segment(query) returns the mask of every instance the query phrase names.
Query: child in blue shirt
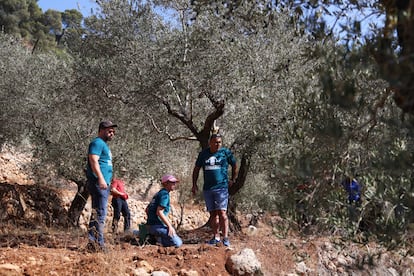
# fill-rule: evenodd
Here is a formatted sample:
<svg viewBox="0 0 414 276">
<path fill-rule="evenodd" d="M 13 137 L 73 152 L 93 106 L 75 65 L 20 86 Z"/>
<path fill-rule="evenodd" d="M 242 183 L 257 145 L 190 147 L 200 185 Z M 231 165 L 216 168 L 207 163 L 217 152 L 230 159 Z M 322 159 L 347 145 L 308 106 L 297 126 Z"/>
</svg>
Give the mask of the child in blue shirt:
<svg viewBox="0 0 414 276">
<path fill-rule="evenodd" d="M 162 246 L 168 247 L 171 246 L 179 247 L 183 244 L 181 238 L 177 235 L 175 230 L 173 226 L 168 217 L 168 214 L 170 210 L 170 197 L 169 193 L 176 189 L 177 182 L 179 182 L 172 174 L 167 174 L 162 177 L 161 182 L 163 187 L 153 198 L 147 207 L 146 211 L 148 217 L 147 222 L 149 234 L 154 236 L 161 242 Z"/>
</svg>

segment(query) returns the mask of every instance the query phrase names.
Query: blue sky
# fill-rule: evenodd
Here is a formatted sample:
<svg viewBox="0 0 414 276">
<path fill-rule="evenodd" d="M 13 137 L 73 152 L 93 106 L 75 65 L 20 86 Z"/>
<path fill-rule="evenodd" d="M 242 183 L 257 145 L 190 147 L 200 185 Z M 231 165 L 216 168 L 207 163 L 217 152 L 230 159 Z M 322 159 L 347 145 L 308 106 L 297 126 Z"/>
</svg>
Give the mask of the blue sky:
<svg viewBox="0 0 414 276">
<path fill-rule="evenodd" d="M 62 11 L 69 9 L 75 9 L 79 11 L 85 16 L 87 16 L 91 14 L 91 8 L 96 8 L 97 6 L 95 1 L 93 0 L 38 0 L 38 4 L 44 13 L 45 12 L 49 9 L 53 9 L 58 11 Z"/>
</svg>

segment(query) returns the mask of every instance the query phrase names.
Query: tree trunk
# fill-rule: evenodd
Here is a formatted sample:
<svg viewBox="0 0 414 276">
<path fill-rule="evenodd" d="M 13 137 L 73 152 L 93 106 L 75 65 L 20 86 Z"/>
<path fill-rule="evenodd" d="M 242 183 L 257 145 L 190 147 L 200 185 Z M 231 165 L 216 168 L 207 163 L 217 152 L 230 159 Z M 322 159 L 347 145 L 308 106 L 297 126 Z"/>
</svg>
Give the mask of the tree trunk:
<svg viewBox="0 0 414 276">
<path fill-rule="evenodd" d="M 236 215 L 237 204 L 233 201 L 231 197 L 229 197 L 229 204 L 227 212 L 227 214 L 229 221 L 229 230 L 234 233 L 237 233 L 241 231 L 241 225 Z"/>
<path fill-rule="evenodd" d="M 239 172 L 235 183 L 229 188 L 229 192 L 232 197 L 234 195 L 243 187 L 246 180 L 247 174 L 250 167 L 250 156 L 247 155 L 249 154 L 245 152 L 242 156 L 240 164 Z"/>
<path fill-rule="evenodd" d="M 388 82 L 390 86 L 390 91 L 394 92 L 394 99 L 397 105 L 405 112 L 414 114 L 414 81 L 412 77 L 413 70 L 412 67 L 412 58 L 414 54 L 414 35 L 412 31 L 414 27 L 414 0 L 398 0 L 396 1 L 380 1 L 384 8 L 386 13 L 386 18 L 385 25 L 383 29 L 382 37 L 379 41 L 375 58 L 380 67 L 382 75 Z M 393 42 L 393 36 L 396 34 L 398 38 L 397 42 L 399 47 L 398 54 L 395 50 L 396 48 Z"/>
<path fill-rule="evenodd" d="M 229 227 L 232 232 L 237 232 L 241 231 L 241 225 L 238 219 L 237 220 L 236 212 L 237 204 L 232 200 L 232 196 L 236 194 L 244 185 L 250 165 L 250 156 L 245 152 L 243 154 L 241 159 L 239 171 L 236 182 L 229 188 L 229 195 L 230 193 L 229 202 L 229 207 L 227 212 L 229 220 Z"/>
<path fill-rule="evenodd" d="M 78 191 L 75 196 L 72 202 L 68 212 L 68 219 L 70 223 L 74 226 L 79 226 L 79 219 L 82 212 L 85 207 L 87 201 L 89 196 L 89 192 L 86 186 L 88 182 L 84 181 L 80 181 L 72 180 L 76 183 L 78 187 Z"/>
<path fill-rule="evenodd" d="M 201 148 L 204 149 L 209 146 L 210 131 L 215 127 L 215 121 L 224 114 L 225 102 L 214 98 L 214 96 L 207 93 L 203 94 L 208 97 L 215 109 L 206 118 L 202 129 L 200 131 L 192 120 L 192 115 L 182 111 L 182 109 L 174 109 L 167 100 L 163 100 L 163 103 L 167 109 L 169 114 L 170 114 L 182 122 L 194 135 L 200 144 Z M 242 158 L 238 176 L 236 181 L 229 190 L 230 195 L 235 194 L 243 187 L 250 164 L 249 160 L 250 154 L 244 151 Z M 241 226 L 236 216 L 236 206 L 232 201 L 230 196 L 229 199 L 229 207 L 227 212 L 229 220 L 229 226 L 230 230 L 237 232 L 241 230 Z M 210 225 L 211 215 L 209 219 L 202 227 L 206 227 Z"/>
</svg>

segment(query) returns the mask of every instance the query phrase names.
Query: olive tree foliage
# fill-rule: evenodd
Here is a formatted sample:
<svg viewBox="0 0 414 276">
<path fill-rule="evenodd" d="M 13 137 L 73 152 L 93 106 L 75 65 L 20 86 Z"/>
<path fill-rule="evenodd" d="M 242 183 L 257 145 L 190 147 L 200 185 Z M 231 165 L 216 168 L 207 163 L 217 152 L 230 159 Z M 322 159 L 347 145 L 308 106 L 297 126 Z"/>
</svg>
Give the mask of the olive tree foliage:
<svg viewBox="0 0 414 276">
<path fill-rule="evenodd" d="M 73 75 L 73 66 L 71 56 L 63 55 L 32 53 L 31 49 L 27 49 L 22 41 L 9 35 L 1 34 L 0 40 L 1 54 L 0 66 L 3 76 L 0 81 L 1 99 L 1 142 L 13 145 L 17 147 L 22 147 L 34 156 L 32 162 L 27 169 L 32 172 L 36 182 L 43 180 L 53 181 L 56 175 L 82 184 L 85 180 L 85 170 L 87 146 L 89 141 L 96 136 L 99 119 L 90 120 L 96 111 L 82 101 L 76 91 Z M 102 115 L 110 116 L 109 112 Z M 85 203 L 87 197 L 83 196 Z"/>
<path fill-rule="evenodd" d="M 79 164 L 84 162 L 85 145 L 78 147 L 83 141 L 96 133 L 96 126 L 93 130 L 89 127 L 88 106 L 76 101 L 77 97 L 73 90 L 73 80 L 72 60 L 69 55 L 57 56 L 53 54 L 33 54 L 30 49 L 26 48 L 21 40 L 9 35 L 1 34 L 1 61 L 2 77 L 1 82 L 2 122 L 2 143 L 10 143 L 16 145 L 26 142 L 31 145 L 37 161 L 32 164 L 33 175 L 40 179 L 54 174 L 54 172 L 68 179 L 76 179 L 83 178 L 83 170 Z"/>
<path fill-rule="evenodd" d="M 101 3 L 102 14 L 86 19 L 86 37 L 79 45 L 75 45 L 71 50 L 78 59 L 75 77 L 77 81 L 76 86 L 79 91 L 79 98 L 86 103 L 90 103 L 91 110 L 95 110 L 96 116 L 105 117 L 102 113 L 107 112 L 113 120 L 119 124 L 119 131 L 113 146 L 114 161 L 115 165 L 126 167 L 130 169 L 131 177 L 150 175 L 157 177 L 168 171 L 183 171 L 183 168 L 175 167 L 167 158 L 168 151 L 176 159 L 185 158 L 186 146 L 176 143 L 180 149 L 176 151 L 168 142 L 168 136 L 158 135 L 162 133 L 173 133 L 178 126 L 166 116 L 162 116 L 160 102 L 154 96 L 154 88 L 150 83 L 157 80 L 157 76 L 152 73 L 156 50 L 156 43 L 160 36 L 164 36 L 163 29 L 160 18 L 154 13 L 148 5 L 135 3 L 139 6 L 129 6 L 127 1 L 109 1 Z M 158 125 L 161 120 L 170 130 Z M 177 162 L 176 166 L 183 162 Z"/>
<path fill-rule="evenodd" d="M 193 10 L 184 2 L 171 2 L 170 8 L 174 8 L 179 19 L 172 26 L 166 23 L 154 12 L 150 2 L 130 1 L 100 1 L 102 14 L 87 18 L 82 40 L 70 45 L 70 50 L 76 60 L 73 74 L 75 82 L 71 88 L 72 94 L 71 103 L 79 103 L 76 120 L 68 121 L 66 126 L 70 128 L 91 130 L 91 122 L 97 123 L 102 118 L 110 118 L 120 125 L 116 139 L 111 144 L 114 157 L 115 170 L 126 166 L 131 177 L 150 175 L 156 177 L 167 171 L 178 172 L 190 182 L 191 170 L 198 150 L 206 145 L 210 130 L 215 121 L 226 136 L 225 143 L 233 148 L 238 156 L 254 156 L 256 143 L 271 136 L 256 128 L 263 120 L 264 109 L 268 118 L 273 120 L 267 128 L 272 130 L 283 116 L 283 110 L 288 104 L 289 94 L 302 74 L 296 74 L 287 81 L 284 72 L 295 69 L 312 70 L 297 60 L 298 52 L 305 56 L 304 49 L 284 53 L 280 48 L 296 48 L 298 44 L 306 45 L 306 38 L 296 37 L 295 30 L 290 30 L 289 16 L 281 13 L 272 23 L 276 28 L 267 28 L 247 26 L 240 20 L 227 24 L 212 11 L 207 10 L 193 21 Z M 92 133 L 83 131 L 77 135 L 78 141 L 71 151 L 67 147 L 62 153 L 62 160 L 77 160 L 79 165 L 65 166 L 72 172 L 65 175 L 79 175 L 81 157 L 75 158 L 78 152 L 87 147 L 87 138 Z M 70 135 L 56 135 L 53 127 L 48 132 L 57 144 L 69 145 L 74 138 Z M 84 202 L 84 183 L 77 181 L 82 198 Z M 188 143 L 183 141 L 198 141 L 198 144 Z"/>
<path fill-rule="evenodd" d="M 1 59 L 0 63 L 3 76 L 0 81 L 2 111 L 1 109 L 1 143 L 7 143 L 17 146 L 24 144 L 28 144 L 36 157 L 31 168 L 36 178 L 40 179 L 57 174 L 68 179 L 78 180 L 84 178 L 83 169 L 85 161 L 85 153 L 87 145 L 85 141 L 97 133 L 97 126 L 92 127 L 87 106 L 77 100 L 76 94 L 73 90 L 73 66 L 71 57 L 67 55 L 56 56 L 55 54 L 33 54 L 30 48 L 25 47 L 23 41 L 10 35 L 1 34 Z"/>
<path fill-rule="evenodd" d="M 313 34 L 318 33 L 325 41 L 329 41 L 327 34 L 336 39 L 333 30 L 327 28 L 326 15 L 333 17 L 340 33 L 339 41 L 347 48 L 335 55 L 335 64 L 340 64 L 345 68 L 352 68 L 351 74 L 346 70 L 348 77 L 335 76 L 332 71 L 332 65 L 321 71 L 323 90 L 323 94 L 334 108 L 343 111 L 345 116 L 338 117 L 338 125 L 347 146 L 341 155 L 338 171 L 350 175 L 359 175 L 364 188 L 365 199 L 360 216 L 351 230 L 363 230 L 374 233 L 391 243 L 403 241 L 408 225 L 413 222 L 412 194 L 413 188 L 411 171 L 413 162 L 412 145 L 412 115 L 406 115 L 412 113 L 412 32 L 408 31 L 412 29 L 413 20 L 412 15 L 413 1 L 323 1 L 305 2 L 297 1 L 295 8 L 299 13 L 305 11 L 310 12 L 303 22 L 315 22 Z M 372 76 L 387 81 L 379 85 L 373 85 L 371 81 L 364 85 Z M 346 124 L 344 119 L 354 112 L 356 116 Z M 358 11 L 360 16 L 352 17 L 353 11 Z M 368 77 L 359 81 L 362 76 Z"/>
<path fill-rule="evenodd" d="M 0 81 L 1 99 L 1 139 L 2 143 L 9 143 L 17 146 L 27 142 L 34 148 L 35 152 L 42 156 L 47 152 L 50 146 L 53 146 L 53 142 L 44 130 L 47 127 L 63 124 L 63 118 L 69 115 L 64 113 L 65 105 L 61 105 L 65 97 L 70 97 L 70 95 L 66 94 L 67 88 L 70 84 L 71 67 L 69 58 L 60 59 L 53 55 L 42 54 L 36 55 L 32 55 L 30 50 L 25 47 L 21 40 L 10 35 L 0 34 L 1 59 L 0 64 L 2 77 Z M 57 135 L 66 135 L 62 129 Z M 48 170 L 44 166 L 43 169 Z"/>
<path fill-rule="evenodd" d="M 413 105 L 412 58 L 414 41 L 412 31 L 414 20 L 413 14 L 414 8 L 414 2 L 410 0 L 402 0 L 390 1 L 386 0 L 374 1 L 341 1 L 335 0 L 331 1 L 314 1 L 310 4 L 300 1 L 296 3 L 298 9 L 309 11 L 309 18 L 318 23 L 316 26 L 326 25 L 325 15 L 331 15 L 348 44 L 354 44 L 363 43 L 368 45 L 371 49 L 371 53 L 375 58 L 381 77 L 388 81 L 390 90 L 396 103 L 404 112 L 412 113 Z M 357 13 L 360 16 L 352 16 Z"/>
<path fill-rule="evenodd" d="M 103 119 L 112 119 L 112 109 L 105 110 L 102 106 L 96 107 L 94 97 L 88 103 L 81 96 L 83 91 L 77 90 L 74 75 L 72 59 L 69 55 L 63 55 L 32 53 L 31 49 L 24 47 L 22 41 L 11 36 L 1 34 L 1 57 L 0 66 L 3 76 L 0 81 L 1 97 L 1 133 L 2 137 L 1 142 L 19 146 L 29 145 L 34 156 L 33 163 L 29 164 L 31 170 L 38 181 L 45 178 L 52 179 L 56 175 L 74 181 L 78 184 L 83 207 L 88 196 L 84 189 L 86 158 L 88 144 L 97 134 L 99 121 Z M 74 217 L 79 216 L 79 212 L 70 212 L 70 219 L 77 221 Z M 114 105 L 111 101 L 107 101 L 109 107 Z"/>
<path fill-rule="evenodd" d="M 327 60 L 312 63 L 320 74 L 309 74 L 309 77 L 317 78 L 321 85 L 310 86 L 305 84 L 301 87 L 297 86 L 291 98 L 291 104 L 287 106 L 286 115 L 274 135 L 280 137 L 263 143 L 257 154 L 263 162 L 248 176 L 248 181 L 255 184 L 245 186 L 238 198 L 241 206 L 247 208 L 278 211 L 284 218 L 291 218 L 301 226 L 338 233 L 347 234 L 354 238 L 356 232 L 375 234 L 382 239 L 393 243 L 403 241 L 407 226 L 413 220 L 412 197 L 412 146 L 411 119 L 401 120 L 402 111 L 397 107 L 388 91 L 386 81 L 380 79 L 372 56 L 368 55 L 369 49 L 352 51 L 333 47 L 327 51 L 326 42 L 320 44 L 314 43 L 307 53 L 310 57 L 323 50 Z M 346 193 L 340 184 L 346 175 L 357 178 L 363 186 L 363 202 L 357 221 L 349 223 L 349 217 Z"/>
<path fill-rule="evenodd" d="M 327 59 L 315 64 L 318 75 L 308 76 L 319 81 L 320 87 L 305 85 L 294 92 L 291 114 L 281 126 L 282 146 L 272 153 L 268 150 L 265 160 L 274 160 L 273 166 L 268 163 L 270 178 L 274 181 L 273 186 L 263 185 L 246 190 L 240 197 L 246 197 L 258 190 L 265 191 L 266 196 L 257 195 L 258 206 L 272 206 L 286 214 L 292 211 L 295 216 L 305 219 L 306 223 L 316 223 L 333 231 L 343 231 L 349 220 L 344 192 L 339 184 L 345 175 L 358 176 L 363 185 L 364 204 L 357 221 L 352 223 L 348 233 L 352 234 L 358 230 L 372 232 L 393 242 L 400 241 L 407 226 L 412 220 L 411 193 L 412 149 L 411 116 L 402 116 L 401 111 L 410 113 L 411 75 L 410 33 L 412 1 L 383 1 L 373 2 L 349 1 L 256 1 L 252 4 L 267 10 L 288 8 L 292 13 L 293 22 L 303 34 L 308 34 L 321 43 L 312 45 L 307 53 L 309 57 L 326 55 Z M 197 15 L 205 9 L 222 5 L 223 9 L 214 10 L 228 22 L 232 22 L 246 1 L 207 1 L 193 1 Z M 306 203 L 307 214 L 299 213 L 297 206 Z M 265 175 L 255 174 L 256 180 L 270 179 Z M 306 183 L 307 190 L 298 189 L 298 184 Z M 251 22 L 250 17 L 244 16 L 246 22 Z M 361 15 L 353 17 L 355 10 Z M 333 22 L 328 24 L 328 15 Z M 333 210 L 336 215 L 329 215 Z"/>
<path fill-rule="evenodd" d="M 176 9 L 181 25 L 168 27 L 153 13 L 149 4 L 139 5 L 138 9 L 131 8 L 130 3 L 110 1 L 102 4 L 103 17 L 92 20 L 94 33 L 89 34 L 80 51 L 82 59 L 77 70 L 79 90 L 88 90 L 82 96 L 87 102 L 97 96 L 105 103 L 116 105 L 120 111 L 127 107 L 128 113 L 118 112 L 117 118 L 132 123 L 130 117 L 139 118 L 141 135 L 133 129 L 128 129 L 124 137 L 119 137 L 119 152 L 130 149 L 123 159 L 128 167 L 134 168 L 140 163 L 141 173 L 160 167 L 160 163 L 153 159 L 154 153 L 168 162 L 181 163 L 184 171 L 188 173 L 194 159 L 194 146 L 184 151 L 182 145 L 167 141 L 197 140 L 201 142 L 206 123 L 211 114 L 225 135 L 225 143 L 232 146 L 238 157 L 248 156 L 250 168 L 245 187 L 236 199 L 239 204 L 250 209 L 260 208 L 279 211 L 287 215 L 293 214 L 297 198 L 293 197 L 296 185 L 308 177 L 316 177 L 320 186 L 313 202 L 322 202 L 315 209 L 315 215 L 326 214 L 331 207 L 328 200 L 337 201 L 341 191 L 336 185 L 331 197 L 322 180 L 331 175 L 335 176 L 335 168 L 340 171 L 347 166 L 339 162 L 344 153 L 342 148 L 350 142 L 343 137 L 342 125 L 352 125 L 352 121 L 358 121 L 359 116 L 340 117 L 338 103 L 347 104 L 348 90 L 346 86 L 331 90 L 340 94 L 323 95 L 324 82 L 331 83 L 317 74 L 330 66 L 331 60 L 322 58 L 328 51 L 333 61 L 335 57 L 334 44 L 318 43 L 303 35 L 286 13 L 278 11 L 278 16 L 264 16 L 256 25 L 242 17 L 244 11 L 250 11 L 253 6 L 240 6 L 240 15 L 228 20 L 219 18 L 217 9 L 224 8 L 219 5 L 212 9 L 199 10 L 196 17 L 192 7 L 179 2 L 168 2 L 168 7 Z M 374 76 L 364 78 L 358 74 L 366 68 L 350 72 L 346 72 L 347 65 L 338 63 L 334 77 L 350 79 L 357 77 L 361 79 L 359 91 L 382 89 L 381 83 L 376 85 Z M 361 102 L 361 108 L 372 103 L 373 99 Z M 131 140 L 126 139 L 128 135 L 146 138 Z M 134 145 L 122 141 L 133 141 Z M 366 87 L 361 84 L 370 81 Z M 262 15 L 259 9 L 256 15 Z M 326 182 L 333 185 L 332 180 Z"/>
<path fill-rule="evenodd" d="M 277 211 L 287 217 L 299 217 L 330 231 L 342 231 L 348 221 L 345 194 L 338 184 L 344 175 L 358 173 L 364 186 L 363 211 L 351 231 L 362 227 L 385 234 L 392 230 L 402 230 L 412 219 L 411 195 L 412 134 L 410 130 L 411 118 L 401 121 L 399 110 L 390 98 L 391 94 L 378 74 L 370 47 L 348 48 L 338 46 L 333 39 L 318 40 L 306 34 L 293 10 L 256 5 L 250 1 L 242 1 L 231 9 L 228 1 L 201 6 L 183 1 L 100 1 L 101 13 L 86 19 L 84 28 L 71 32 L 67 45 L 72 57 L 63 59 L 47 55 L 31 55 L 14 40 L 6 36 L 2 37 L 1 67 L 7 77 L 0 80 L 2 92 L 2 136 L 17 141 L 29 134 L 37 146 L 44 174 L 49 172 L 49 164 L 54 166 L 59 174 L 78 183 L 79 192 L 72 205 L 70 217 L 75 224 L 87 196 L 84 173 L 88 143 L 96 134 L 99 120 L 110 119 L 119 125 L 115 139 L 110 144 L 114 158 L 115 173 L 125 166 L 131 179 L 148 175 L 156 179 L 165 172 L 174 172 L 188 184 L 196 153 L 206 145 L 211 126 L 217 125 L 225 136 L 224 141 L 244 164 L 243 184 L 232 189 L 233 201 L 245 209 Z M 154 11 L 154 4 L 160 4 L 175 16 L 169 23 Z M 308 212 L 304 214 L 297 211 L 297 203 L 304 203 Z M 304 182 L 311 184 L 307 190 L 298 190 L 296 186 Z M 10 129 L 11 119 L 19 128 Z"/>
<path fill-rule="evenodd" d="M 340 184 L 346 175 L 356 177 L 362 183 L 364 192 L 372 188 L 373 175 L 378 179 L 385 180 L 381 175 L 393 172 L 392 168 L 388 168 L 382 160 L 382 152 L 389 152 L 389 140 L 399 139 L 400 131 L 394 124 L 399 118 L 400 112 L 386 92 L 386 82 L 379 80 L 371 63 L 363 63 L 355 64 L 351 67 L 339 59 L 340 55 L 336 52 L 329 55 L 330 63 L 329 67 L 321 68 L 321 79 L 324 89 L 312 92 L 313 98 L 298 100 L 296 109 L 303 114 L 295 124 L 296 130 L 291 132 L 292 145 L 297 149 L 295 159 L 282 158 L 285 164 L 297 171 L 296 183 L 287 184 L 284 193 L 294 196 L 295 201 L 289 201 L 293 204 L 306 204 L 307 216 L 306 220 L 335 231 L 347 225 L 348 217 L 346 210 L 346 195 Z M 374 202 L 363 196 L 365 211 L 363 215 L 364 223 L 370 221 L 374 226 L 373 217 L 368 211 Z M 305 191 L 296 189 L 302 183 L 308 186 Z M 385 217 L 390 216 L 376 206 L 376 210 Z M 370 196 L 376 198 L 382 191 L 378 189 Z M 359 59 L 363 60 L 364 53 L 358 53 Z M 345 54 L 344 51 L 338 51 L 352 58 L 352 53 Z M 356 224 L 351 233 L 361 225 Z M 349 82 L 354 82 L 352 87 L 347 86 Z M 374 165 L 382 162 L 382 166 Z M 401 185 L 396 181 L 395 186 Z M 292 208 L 285 211 L 295 210 Z M 305 214 L 294 214 L 301 216 Z M 392 196 L 397 197 L 397 193 Z"/>
<path fill-rule="evenodd" d="M 185 2 L 175 1 L 163 2 L 169 9 L 173 9 L 177 16 L 176 25 L 168 26 L 151 11 L 150 3 L 143 4 L 138 1 L 100 1 L 103 17 L 91 19 L 94 31 L 89 34 L 80 51 L 82 60 L 77 70 L 80 88 L 84 85 L 102 96 L 135 108 L 137 115 L 151 123 L 150 127 L 162 133 L 171 141 L 198 140 L 201 146 L 206 145 L 210 129 L 215 121 L 225 135 L 225 143 L 233 148 L 239 156 L 254 157 L 261 143 L 267 141 L 266 148 L 276 141 L 282 142 L 282 136 L 276 135 L 286 118 L 294 116 L 286 113 L 295 93 L 302 85 L 311 86 L 317 83 L 312 77 L 315 60 L 306 53 L 313 43 L 306 36 L 302 37 L 291 20 L 289 11 L 264 11 L 247 2 L 240 8 L 240 14 L 231 21 L 219 17 L 216 10 L 226 7 L 220 6 L 195 12 L 192 6 Z M 181 147 L 165 143 L 169 148 L 169 153 L 175 155 Z M 263 148 L 256 167 L 259 173 L 261 159 L 267 159 L 266 152 Z M 186 170 L 193 165 L 185 155 Z M 152 139 L 146 142 L 154 146 L 160 139 Z M 244 12 L 252 18 L 251 22 L 243 19 Z M 157 145 L 158 150 L 164 149 L 165 145 Z M 129 162 L 135 159 L 132 151 Z"/>
<path fill-rule="evenodd" d="M 255 1 L 255 5 L 268 9 L 279 9 L 288 8 L 298 15 L 297 25 L 303 26 L 302 30 L 320 39 L 339 34 L 341 42 L 347 44 L 348 46 L 366 44 L 370 46 L 372 55 L 373 55 L 381 73 L 381 77 L 388 81 L 390 89 L 398 106 L 405 112 L 411 113 L 412 105 L 412 68 L 410 67 L 412 62 L 413 40 L 412 30 L 414 22 L 413 14 L 414 4 L 413 0 L 401 0 L 391 1 L 385 0 L 373 1 L 319 0 L 307 1 L 284 1 L 263 0 Z M 232 18 L 238 9 L 246 1 L 234 0 L 219 1 L 215 0 L 190 1 L 196 6 L 197 12 L 207 6 L 216 6 L 219 2 L 227 8 L 221 15 L 226 18 Z"/>
</svg>

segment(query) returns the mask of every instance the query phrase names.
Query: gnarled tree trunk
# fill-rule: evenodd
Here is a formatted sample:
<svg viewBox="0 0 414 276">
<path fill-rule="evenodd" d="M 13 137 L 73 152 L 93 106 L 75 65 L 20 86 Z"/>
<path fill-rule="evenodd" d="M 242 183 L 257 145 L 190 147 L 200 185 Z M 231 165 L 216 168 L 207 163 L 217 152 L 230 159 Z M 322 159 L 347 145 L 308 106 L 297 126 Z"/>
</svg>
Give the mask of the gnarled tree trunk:
<svg viewBox="0 0 414 276">
<path fill-rule="evenodd" d="M 414 25 L 414 0 L 398 0 L 394 1 L 386 0 L 381 0 L 380 3 L 384 6 L 386 14 L 386 20 L 383 32 L 383 36 L 379 41 L 379 45 L 378 50 L 375 56 L 376 60 L 380 67 L 382 75 L 390 84 L 390 89 L 394 94 L 394 99 L 397 105 L 405 112 L 414 114 L 414 82 L 413 75 L 414 71 L 412 67 L 414 52 L 414 35 L 413 31 Z M 399 50 L 396 52 L 393 40 L 395 33 L 397 34 Z"/>
<path fill-rule="evenodd" d="M 241 225 L 238 219 L 237 220 L 236 213 L 237 205 L 233 199 L 232 201 L 232 196 L 236 194 L 243 187 L 246 180 L 247 174 L 249 170 L 250 164 L 250 156 L 246 153 L 245 152 L 242 156 L 238 175 L 236 182 L 229 188 L 229 195 L 230 193 L 229 204 L 228 212 L 229 224 L 230 230 L 233 232 L 237 232 L 241 231 Z"/>
<path fill-rule="evenodd" d="M 77 184 L 78 188 L 78 190 L 72 202 L 68 212 L 68 219 L 70 223 L 74 226 L 79 226 L 79 219 L 82 212 L 85 207 L 87 201 L 89 196 L 89 192 L 87 188 L 87 184 L 86 180 L 82 181 L 76 180 L 71 180 L 73 181 Z"/>
</svg>

